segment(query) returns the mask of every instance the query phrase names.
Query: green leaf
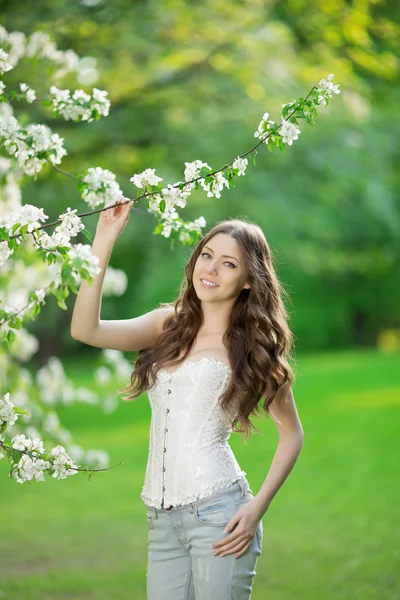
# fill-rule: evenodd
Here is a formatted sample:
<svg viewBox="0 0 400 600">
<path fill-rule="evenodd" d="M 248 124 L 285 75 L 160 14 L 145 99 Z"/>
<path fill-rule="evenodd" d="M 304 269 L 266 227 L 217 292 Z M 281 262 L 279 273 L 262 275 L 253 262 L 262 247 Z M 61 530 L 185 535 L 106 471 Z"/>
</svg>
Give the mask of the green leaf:
<svg viewBox="0 0 400 600">
<path fill-rule="evenodd" d="M 14 409 L 13 409 L 15 413 L 20 414 L 28 415 L 29 417 L 30 413 L 27 412 L 21 408 L 14 406 Z"/>
<path fill-rule="evenodd" d="M 57 298 L 57 303 L 60 308 L 64 310 L 67 310 L 67 306 L 63 298 L 59 298 L 58 300 Z"/>
<path fill-rule="evenodd" d="M 10 329 L 7 333 L 6 337 L 9 343 L 13 342 L 15 340 L 16 336 L 16 334 L 11 330 Z"/>
<path fill-rule="evenodd" d="M 163 230 L 163 226 L 161 222 L 159 222 L 156 226 L 153 232 L 155 235 L 160 234 L 161 234 L 162 230 Z"/>
<path fill-rule="evenodd" d="M 93 241 L 93 236 L 91 232 L 85 227 L 82 231 L 83 235 L 92 243 Z"/>
<path fill-rule="evenodd" d="M 161 214 L 162 213 L 164 213 L 166 208 L 166 202 L 164 198 L 163 198 L 160 203 L 159 206 Z"/>
</svg>

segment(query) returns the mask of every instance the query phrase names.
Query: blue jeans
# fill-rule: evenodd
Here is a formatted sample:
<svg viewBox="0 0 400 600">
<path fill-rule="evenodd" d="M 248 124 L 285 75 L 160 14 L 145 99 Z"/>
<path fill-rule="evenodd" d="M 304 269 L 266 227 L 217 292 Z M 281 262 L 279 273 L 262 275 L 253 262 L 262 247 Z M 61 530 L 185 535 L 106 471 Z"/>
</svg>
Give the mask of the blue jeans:
<svg viewBox="0 0 400 600">
<path fill-rule="evenodd" d="M 261 519 L 251 544 L 241 556 L 235 558 L 233 553 L 225 556 L 214 556 L 212 544 L 229 535 L 223 529 L 240 508 L 254 498 L 247 481 L 244 477 L 229 487 L 206 498 L 188 504 L 167 509 L 159 509 L 146 505 L 148 525 L 148 568 L 146 576 L 147 600 L 247 600 L 251 598 L 252 585 L 256 564 L 262 549 L 263 526 Z"/>
</svg>

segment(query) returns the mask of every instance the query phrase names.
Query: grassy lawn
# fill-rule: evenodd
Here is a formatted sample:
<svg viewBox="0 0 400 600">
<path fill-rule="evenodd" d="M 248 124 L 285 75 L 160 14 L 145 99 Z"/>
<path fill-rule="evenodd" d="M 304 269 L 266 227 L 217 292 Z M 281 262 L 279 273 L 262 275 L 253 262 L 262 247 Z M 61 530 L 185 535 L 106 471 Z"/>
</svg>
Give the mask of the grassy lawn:
<svg viewBox="0 0 400 600">
<path fill-rule="evenodd" d="M 258 563 L 252 598 L 256 600 L 389 600 L 399 599 L 400 531 L 398 513 L 398 445 L 400 390 L 400 356 L 384 356 L 373 350 L 297 356 L 297 380 L 293 390 L 305 433 L 303 451 L 292 473 L 263 517 L 264 531 L 263 552 Z M 66 598 L 100 600 L 145 600 L 145 577 L 147 561 L 147 521 L 140 496 L 147 456 L 150 413 L 146 395 L 132 403 L 121 402 L 115 414 L 107 415 L 87 405 L 63 408 L 60 414 L 62 423 L 71 430 L 75 442 L 89 448 L 103 448 L 110 453 L 112 464 L 124 461 L 123 465 L 89 480 L 82 474 L 64 480 L 20 485 L 7 477 L 8 461 L 0 461 L 0 598 L 8 600 L 46 600 Z M 238 434 L 231 436 L 231 445 L 256 494 L 266 475 L 277 443 L 277 434 L 272 421 L 262 418 L 255 423 L 263 435 L 254 435 L 245 446 Z M 92 363 L 66 362 L 67 374 L 88 387 L 92 387 Z"/>
</svg>

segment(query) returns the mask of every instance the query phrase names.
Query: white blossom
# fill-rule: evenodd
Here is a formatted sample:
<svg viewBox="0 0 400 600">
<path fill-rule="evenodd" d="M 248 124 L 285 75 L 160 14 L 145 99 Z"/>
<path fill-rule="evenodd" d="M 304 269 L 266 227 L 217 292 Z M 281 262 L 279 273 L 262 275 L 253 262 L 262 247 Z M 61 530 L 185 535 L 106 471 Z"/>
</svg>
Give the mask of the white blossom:
<svg viewBox="0 0 400 600">
<path fill-rule="evenodd" d="M 239 157 L 234 160 L 233 165 L 232 163 L 233 168 L 238 169 L 238 176 L 244 176 L 248 164 L 248 160 L 245 158 L 241 158 Z"/>
<path fill-rule="evenodd" d="M 48 215 L 45 214 L 43 209 L 33 205 L 26 204 L 20 207 L 0 219 L 0 226 L 2 221 L 7 229 L 11 230 L 14 225 L 19 224 L 23 226 L 27 225 L 27 231 L 31 232 L 40 226 L 40 221 L 43 222 L 48 219 Z M 15 231 L 19 232 L 20 228 Z"/>
<path fill-rule="evenodd" d="M 188 243 L 190 242 L 191 236 L 190 232 L 184 229 L 181 229 L 179 233 L 178 240 L 184 243 Z"/>
<path fill-rule="evenodd" d="M 34 477 L 38 481 L 44 481 L 44 471 L 50 468 L 51 464 L 49 461 L 38 458 L 32 458 L 28 455 L 24 455 L 20 460 L 16 466 L 15 464 L 12 474 L 18 483 L 23 483 L 27 481 L 31 481 Z"/>
<path fill-rule="evenodd" d="M 44 481 L 44 471 L 50 468 L 51 467 L 51 463 L 49 461 L 41 459 L 42 458 L 37 458 L 33 463 L 33 474 L 36 480 L 39 481 Z"/>
<path fill-rule="evenodd" d="M 13 250 L 10 250 L 6 241 L 2 241 L 4 242 L 0 242 L 0 268 L 5 263 L 8 258 L 13 252 Z"/>
<path fill-rule="evenodd" d="M 300 133 L 300 129 L 294 124 L 287 121 L 281 117 L 281 121 L 282 123 L 280 132 L 282 137 L 283 142 L 289 144 L 287 145 L 292 145 L 293 141 L 297 140 Z"/>
<path fill-rule="evenodd" d="M 9 426 L 14 425 L 19 416 L 17 413 L 14 413 L 14 406 L 9 399 L 10 398 L 10 394 L 8 391 L 2 399 L 0 397 L 0 425 L 7 421 Z"/>
<path fill-rule="evenodd" d="M 26 95 L 26 99 L 28 103 L 32 103 L 35 99 L 36 101 L 36 95 L 35 91 L 31 88 L 27 91 Z"/>
<path fill-rule="evenodd" d="M 12 438 L 11 442 L 13 448 L 20 451 L 31 450 L 32 448 L 32 440 L 25 436 L 25 434 L 21 434 Z"/>
<path fill-rule="evenodd" d="M 254 137 L 259 138 L 263 138 L 268 133 L 275 124 L 274 120 L 268 120 L 269 114 L 267 111 L 263 116 L 258 126 L 258 130 L 254 133 Z M 268 145 L 269 139 L 273 140 L 276 136 L 271 135 L 262 141 Z"/>
<path fill-rule="evenodd" d="M 34 452 L 34 451 L 39 453 L 41 454 L 45 453 L 45 449 L 42 440 L 38 436 L 31 440 L 31 451 Z"/>
<path fill-rule="evenodd" d="M 157 196 L 151 203 L 152 208 L 155 209 L 156 208 L 154 205 L 156 199 L 157 202 L 156 206 L 158 207 L 158 200 L 164 199 L 166 203 L 166 210 L 169 211 L 173 210 L 176 205 L 182 208 L 186 207 L 186 202 L 189 195 L 190 195 L 190 191 L 187 191 L 186 187 L 181 190 L 177 184 L 171 185 L 169 183 L 167 188 L 163 188 L 162 192 L 162 196 Z"/>
<path fill-rule="evenodd" d="M 77 214 L 77 209 L 72 210 L 69 206 L 66 212 L 62 214 L 58 217 L 63 220 L 60 225 L 57 226 L 55 231 L 69 237 L 75 237 L 79 232 L 85 228 L 84 223 L 83 225 L 81 218 Z"/>
<path fill-rule="evenodd" d="M 29 38 L 26 45 L 25 55 L 29 57 L 36 57 L 48 59 L 60 67 L 55 73 L 53 77 L 58 78 L 63 76 L 69 72 L 77 70 L 79 65 L 79 56 L 72 50 L 62 51 L 57 49 L 55 43 L 51 41 L 50 36 L 46 33 L 38 31 L 33 33 Z"/>
<path fill-rule="evenodd" d="M 327 99 L 331 99 L 333 94 L 340 94 L 339 84 L 334 85 L 332 82 L 334 74 L 330 74 L 326 79 L 321 78 L 317 87 L 317 90 L 319 94 L 318 99 L 318 103 L 326 105 L 327 103 Z"/>
<path fill-rule="evenodd" d="M 214 197 L 220 198 L 223 187 L 225 184 L 225 187 L 229 188 L 229 182 L 224 176 L 222 172 L 219 172 L 212 176 L 213 179 L 212 182 L 206 183 L 204 179 L 200 180 L 201 185 L 206 192 L 207 190 L 207 196 L 210 197 L 216 196 Z"/>
<path fill-rule="evenodd" d="M 37 338 L 29 333 L 23 326 L 18 330 L 14 330 L 16 337 L 9 349 L 10 355 L 17 358 L 20 362 L 26 362 L 39 350 L 39 343 Z M 28 303 L 25 299 L 20 303 L 23 307 Z M 19 316 L 23 317 L 27 309 L 20 312 Z M 20 307 L 18 306 L 14 306 L 13 312 Z M 31 301 L 31 305 L 35 304 Z M 21 404 L 20 400 L 18 404 Z"/>
<path fill-rule="evenodd" d="M 83 261 L 83 266 L 88 272 L 91 277 L 93 277 L 101 272 L 101 268 L 99 266 L 99 258 L 93 255 L 91 246 L 87 244 L 78 244 L 73 246 L 69 252 L 69 255 L 72 260 L 78 258 Z"/>
<path fill-rule="evenodd" d="M 45 231 L 42 230 L 38 233 L 40 234 L 39 241 L 40 246 L 47 250 L 53 250 L 60 246 L 65 246 L 70 247 L 70 237 L 65 231 L 57 230 L 54 231 L 50 237 Z"/>
<path fill-rule="evenodd" d="M 94 88 L 92 97 L 82 90 L 76 90 L 71 94 L 69 89 L 60 90 L 55 86 L 51 86 L 49 98 L 51 100 L 53 109 L 63 116 L 67 120 L 71 119 L 75 121 L 79 120 L 91 122 L 95 119 L 91 116 L 95 109 L 100 115 L 105 116 L 109 115 L 110 102 L 107 96 L 109 92 Z"/>
<path fill-rule="evenodd" d="M 0 50 L 0 74 L 2 74 L 12 69 L 13 67 L 7 60 L 9 55 L 1 49 Z"/>
<path fill-rule="evenodd" d="M 52 449 L 51 453 L 52 457 L 52 467 L 54 470 L 53 478 L 61 479 L 65 479 L 67 476 L 77 474 L 78 470 L 73 470 L 66 468 L 69 466 L 73 469 L 77 469 L 77 466 L 69 456 L 66 452 L 64 446 L 59 445 Z"/>
<path fill-rule="evenodd" d="M 103 284 L 103 288 L 102 292 L 104 296 L 120 296 L 126 291 L 128 283 L 128 279 L 125 271 L 108 266 L 105 275 Z"/>
<path fill-rule="evenodd" d="M 159 184 L 163 179 L 155 175 L 155 169 L 151 169 L 149 168 L 139 174 L 135 174 L 130 180 L 135 186 L 139 188 L 143 188 L 149 186 L 155 186 Z"/>
<path fill-rule="evenodd" d="M 50 128 L 45 125 L 41 125 L 31 124 L 26 127 L 27 135 L 20 134 L 20 127 L 14 116 L 8 117 L 0 117 L 0 137 L 5 138 L 4 146 L 8 152 L 18 158 L 19 165 L 27 175 L 34 175 L 40 171 L 43 165 L 49 161 L 53 164 L 59 164 L 63 156 L 67 154 L 66 150 L 63 147 L 63 139 L 57 134 L 52 134 Z M 38 158 L 37 153 L 47 153 L 47 157 Z"/>
<path fill-rule="evenodd" d="M 206 221 L 204 217 L 202 216 L 193 221 L 192 226 L 193 224 L 193 228 L 201 228 L 199 229 L 206 227 Z"/>
<path fill-rule="evenodd" d="M 112 375 L 110 370 L 106 367 L 104 366 L 100 366 L 95 372 L 95 379 L 96 383 L 100 385 L 104 385 L 108 383 L 111 379 Z"/>
<path fill-rule="evenodd" d="M 26 94 L 26 99 L 28 103 L 32 103 L 36 98 L 36 92 L 25 83 L 20 83 L 20 88 L 22 93 Z"/>
<path fill-rule="evenodd" d="M 113 204 L 122 196 L 122 192 L 118 184 L 115 180 L 116 178 L 115 174 L 108 170 L 98 167 L 93 168 L 89 168 L 82 180 L 86 185 L 86 186 L 82 193 L 83 200 L 88 203 L 91 208 L 94 208 L 98 205 L 104 203 L 105 206 Z"/>
<path fill-rule="evenodd" d="M 14 68 L 20 59 L 20 58 L 24 56 L 26 48 L 26 37 L 23 32 L 15 31 L 8 33 L 3 27 L 2 38 L 1 42 L 4 42 L 9 47 L 8 51 L 9 55 L 8 57 L 8 61 Z"/>
<path fill-rule="evenodd" d="M 185 162 L 185 169 L 184 173 L 185 181 L 188 182 L 199 178 L 201 169 L 205 167 L 210 172 L 212 171 L 211 167 L 206 163 L 200 160 L 196 160 L 192 162 Z M 195 182 L 192 183 L 187 184 L 186 189 L 190 190 L 195 188 Z"/>
<path fill-rule="evenodd" d="M 54 406 L 59 401 L 65 404 L 70 404 L 75 396 L 74 388 L 71 383 L 67 380 L 62 363 L 58 358 L 53 356 L 48 360 L 47 364 L 39 368 L 36 374 L 36 380 L 39 390 L 41 399 L 47 406 Z"/>
</svg>

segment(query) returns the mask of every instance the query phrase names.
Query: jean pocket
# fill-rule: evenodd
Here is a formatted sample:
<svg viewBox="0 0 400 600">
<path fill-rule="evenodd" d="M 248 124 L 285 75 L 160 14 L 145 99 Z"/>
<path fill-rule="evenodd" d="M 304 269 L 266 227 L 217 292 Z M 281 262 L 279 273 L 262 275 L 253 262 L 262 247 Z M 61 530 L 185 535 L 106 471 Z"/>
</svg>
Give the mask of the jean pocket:
<svg viewBox="0 0 400 600">
<path fill-rule="evenodd" d="M 195 506 L 194 515 L 197 521 L 204 525 L 216 527 L 225 527 L 234 515 L 235 511 L 234 502 L 231 494 L 226 496 L 214 499 L 213 501 L 206 504 L 202 504 L 198 506 Z"/>
<path fill-rule="evenodd" d="M 236 497 L 234 503 L 235 501 L 235 511 L 238 511 L 240 508 L 254 499 L 254 497 L 251 493 L 247 492 L 245 496 L 241 496 L 241 495 Z"/>
</svg>

